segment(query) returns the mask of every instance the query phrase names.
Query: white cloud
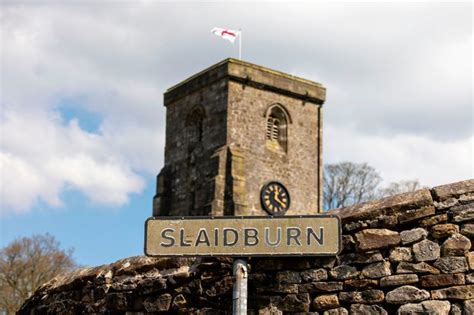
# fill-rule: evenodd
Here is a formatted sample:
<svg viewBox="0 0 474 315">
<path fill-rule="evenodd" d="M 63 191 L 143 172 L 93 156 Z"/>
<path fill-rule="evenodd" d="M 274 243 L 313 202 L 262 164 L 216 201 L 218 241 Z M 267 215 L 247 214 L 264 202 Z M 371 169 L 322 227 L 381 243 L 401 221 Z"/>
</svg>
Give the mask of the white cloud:
<svg viewBox="0 0 474 315">
<path fill-rule="evenodd" d="M 157 174 L 163 162 L 165 111 L 162 105 L 162 93 L 170 86 L 213 63 L 237 54 L 237 48 L 212 36 L 208 31 L 215 26 L 240 28 L 244 30 L 243 59 L 322 82 L 328 89 L 328 99 L 325 105 L 325 143 L 326 161 L 348 160 L 372 163 L 386 180 L 417 178 L 426 185 L 472 177 L 472 3 L 402 3 L 310 3 L 291 5 L 284 3 L 207 3 L 117 2 L 28 3 L 21 5 L 3 5 L 1 13 L 1 54 L 0 101 L 3 109 L 0 114 L 2 185 L 0 206 L 4 212 L 28 211 L 39 199 L 55 207 L 61 204 L 60 194 L 66 189 L 78 189 L 94 202 L 115 205 L 126 204 L 130 193 L 139 192 L 144 186 L 143 176 Z M 61 118 L 58 109 L 64 99 L 80 100 L 78 106 L 101 117 L 99 132 L 93 134 L 81 129 L 75 120 L 65 123 Z"/>
<path fill-rule="evenodd" d="M 472 162 L 474 158 L 473 150 L 474 142 L 474 136 L 449 142 L 435 140 L 417 135 L 399 135 L 390 137 L 357 133 L 359 132 L 350 126 L 345 127 L 326 125 L 324 131 L 325 163 L 336 163 L 344 161 L 353 161 L 359 163 L 366 162 L 382 173 L 383 178 L 386 183 L 407 180 L 418 179 L 423 185 L 434 186 L 467 179 L 474 178 L 474 166 Z"/>
<path fill-rule="evenodd" d="M 105 136 L 88 133 L 80 129 L 76 120 L 72 120 L 66 125 L 62 125 L 60 119 L 52 113 L 38 112 L 27 113 L 19 112 L 9 108 L 4 108 L 1 126 L 2 133 L 1 156 L 1 181 L 2 185 L 0 195 L 2 213 L 25 212 L 40 200 L 53 206 L 61 206 L 60 194 L 66 189 L 74 189 L 82 191 L 90 200 L 103 204 L 114 206 L 125 204 L 128 200 L 128 194 L 141 191 L 145 185 L 143 179 L 132 170 L 129 162 L 118 154 L 113 154 L 114 150 L 107 141 Z"/>
</svg>

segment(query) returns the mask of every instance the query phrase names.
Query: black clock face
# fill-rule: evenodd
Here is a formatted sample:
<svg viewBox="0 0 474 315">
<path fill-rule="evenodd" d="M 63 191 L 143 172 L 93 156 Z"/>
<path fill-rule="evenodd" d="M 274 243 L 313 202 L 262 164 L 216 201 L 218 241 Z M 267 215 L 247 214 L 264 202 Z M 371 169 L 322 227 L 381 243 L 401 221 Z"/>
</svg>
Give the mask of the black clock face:
<svg viewBox="0 0 474 315">
<path fill-rule="evenodd" d="M 290 198 L 289 194 L 287 190 L 281 183 L 277 182 L 270 182 L 263 186 L 261 193 L 261 202 L 263 209 L 271 215 L 284 215 L 290 206 Z"/>
</svg>

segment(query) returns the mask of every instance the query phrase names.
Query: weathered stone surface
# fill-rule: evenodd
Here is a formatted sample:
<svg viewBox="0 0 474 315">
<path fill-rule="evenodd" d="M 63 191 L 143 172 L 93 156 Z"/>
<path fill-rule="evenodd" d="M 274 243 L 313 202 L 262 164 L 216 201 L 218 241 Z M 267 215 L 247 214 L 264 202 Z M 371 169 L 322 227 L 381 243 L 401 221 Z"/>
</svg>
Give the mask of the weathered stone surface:
<svg viewBox="0 0 474 315">
<path fill-rule="evenodd" d="M 346 224 L 344 224 L 343 228 L 343 232 L 346 233 L 351 233 L 358 230 L 368 227 L 366 223 L 363 221 L 357 221 L 353 222 L 350 222 Z"/>
<path fill-rule="evenodd" d="M 283 315 L 283 312 L 276 307 L 277 306 L 271 305 L 270 305 L 258 311 L 258 315 Z M 210 313 L 209 315 L 211 315 Z"/>
<path fill-rule="evenodd" d="M 413 228 L 415 229 L 400 232 L 401 242 L 402 245 L 405 245 L 417 242 L 426 238 L 428 234 L 427 230 L 423 228 Z"/>
<path fill-rule="evenodd" d="M 301 312 L 305 312 L 309 311 L 310 305 L 310 298 L 309 294 L 305 293 L 301 293 L 303 294 L 289 294 L 285 296 L 282 301 L 277 304 L 278 308 L 283 311 Z"/>
<path fill-rule="evenodd" d="M 427 275 L 421 276 L 420 283 L 421 287 L 429 287 L 427 288 L 441 287 L 457 285 L 461 285 L 465 283 L 465 278 L 464 274 L 440 274 L 438 275 Z"/>
<path fill-rule="evenodd" d="M 278 283 L 297 284 L 302 282 L 301 276 L 299 272 L 293 271 L 282 271 L 277 273 L 275 278 Z"/>
<path fill-rule="evenodd" d="M 388 314 L 386 310 L 380 306 L 376 305 L 355 304 L 352 304 L 350 310 L 350 314 L 353 315 L 386 315 Z"/>
<path fill-rule="evenodd" d="M 378 286 L 379 282 L 378 280 L 372 279 L 350 279 L 344 281 L 344 286 L 345 290 L 358 290 L 362 289 L 375 288 Z"/>
<path fill-rule="evenodd" d="M 460 233 L 468 237 L 473 238 L 474 238 L 474 224 L 473 224 L 465 223 L 467 224 L 463 224 L 461 228 L 461 232 Z"/>
<path fill-rule="evenodd" d="M 389 258 L 391 262 L 403 262 L 401 261 L 409 262 L 413 260 L 412 250 L 411 247 L 396 247 L 390 251 L 390 255 Z"/>
<path fill-rule="evenodd" d="M 221 296 L 227 292 L 231 292 L 233 284 L 233 277 L 229 275 L 230 276 L 226 276 L 219 280 L 214 282 L 209 288 L 205 290 L 205 294 L 208 296 L 212 297 Z"/>
<path fill-rule="evenodd" d="M 472 179 L 467 180 L 451 184 L 444 185 L 435 187 L 432 190 L 435 195 L 438 201 L 442 201 L 452 197 L 456 198 L 461 195 L 469 193 L 474 191 L 474 180 Z"/>
<path fill-rule="evenodd" d="M 379 228 L 392 228 L 396 226 L 398 222 L 396 215 L 388 216 L 383 215 L 378 217 L 366 220 L 360 221 L 354 221 L 344 224 L 343 231 L 346 233 L 353 233 L 360 230 L 370 228 L 370 229 Z"/>
<path fill-rule="evenodd" d="M 449 315 L 463 315 L 463 308 L 460 304 L 456 303 L 452 303 L 451 308 Z"/>
<path fill-rule="evenodd" d="M 474 285 L 463 285 L 461 286 L 457 286 L 446 288 L 431 291 L 431 295 L 432 299 L 436 299 L 441 300 L 441 299 L 460 300 L 465 300 L 474 299 Z"/>
<path fill-rule="evenodd" d="M 350 218 L 351 221 L 364 220 L 362 219 L 371 218 L 390 213 L 427 206 L 433 204 L 433 200 L 430 191 L 427 189 L 421 189 L 417 191 L 406 193 L 360 204 L 345 208 L 331 210 L 326 213 L 337 215 L 344 221 Z"/>
<path fill-rule="evenodd" d="M 450 210 L 453 215 L 453 221 L 458 223 L 460 222 L 464 222 L 473 221 L 474 219 L 474 203 L 469 203 L 471 204 L 459 205 L 461 206 L 452 207 Z"/>
<path fill-rule="evenodd" d="M 349 314 L 346 308 L 341 307 L 339 308 L 332 309 L 330 310 L 324 311 L 323 315 L 347 315 Z"/>
<path fill-rule="evenodd" d="M 356 221 L 350 222 L 344 225 L 343 230 L 348 233 L 352 233 L 359 230 L 367 228 L 391 228 L 395 227 L 398 223 L 397 217 L 396 215 L 390 216 L 382 215 L 380 216 L 366 219 L 362 221 Z"/>
<path fill-rule="evenodd" d="M 342 247 L 344 252 L 351 251 L 353 251 L 354 250 L 355 242 L 352 236 L 353 235 L 348 235 L 344 234 L 346 235 L 342 235 Z"/>
<path fill-rule="evenodd" d="M 276 259 L 266 258 L 256 259 L 255 269 L 258 271 L 286 270 L 302 270 L 311 268 L 309 260 L 305 259 L 296 259 L 280 258 Z"/>
<path fill-rule="evenodd" d="M 397 215 L 383 215 L 370 220 L 365 221 L 367 222 L 369 228 L 392 228 L 394 227 L 398 224 Z"/>
<path fill-rule="evenodd" d="M 469 252 L 466 254 L 466 258 L 467 260 L 468 266 L 470 270 L 474 270 L 474 252 Z"/>
<path fill-rule="evenodd" d="M 451 307 L 451 303 L 448 301 L 436 301 L 430 300 L 432 301 L 427 301 L 421 302 L 423 309 L 425 313 L 430 314 L 448 315 Z"/>
<path fill-rule="evenodd" d="M 439 258 L 440 256 L 440 246 L 436 243 L 432 241 L 428 240 L 424 240 L 420 242 L 415 244 L 414 244 L 412 248 L 414 256 L 415 261 L 421 262 L 428 261 L 433 261 Z"/>
<path fill-rule="evenodd" d="M 326 280 L 328 279 L 328 275 L 326 270 L 321 268 L 319 269 L 312 269 L 303 271 L 300 273 L 301 277 L 301 278 L 304 282 L 317 281 Z"/>
<path fill-rule="evenodd" d="M 435 214 L 435 208 L 432 206 L 427 206 L 417 209 L 411 209 L 406 211 L 399 214 L 398 219 L 399 223 L 402 224 L 408 223 L 425 217 L 430 216 Z"/>
<path fill-rule="evenodd" d="M 164 311 L 168 311 L 170 307 L 172 299 L 171 295 L 167 293 L 164 294 L 157 297 L 150 297 L 146 299 L 143 303 L 143 304 L 145 311 L 149 312 Z"/>
<path fill-rule="evenodd" d="M 458 233 L 455 233 L 445 240 L 441 247 L 441 252 L 443 256 L 459 256 L 463 255 L 467 253 L 471 247 L 471 241 L 466 237 Z"/>
<path fill-rule="evenodd" d="M 398 223 L 398 219 L 396 215 L 386 216 L 387 215 L 383 215 L 373 218 L 369 218 L 362 221 L 353 221 L 343 225 L 343 231 L 348 233 L 352 233 L 362 229 L 371 228 L 391 228 L 396 227 Z"/>
<path fill-rule="evenodd" d="M 336 262 L 336 257 L 316 257 L 312 263 L 312 266 L 318 268 L 333 268 Z"/>
<path fill-rule="evenodd" d="M 434 238 L 439 239 L 443 239 L 450 236 L 451 235 L 459 232 L 459 226 L 455 224 L 447 223 L 446 224 L 442 224 L 434 225 L 431 229 L 431 236 Z"/>
<path fill-rule="evenodd" d="M 442 257 L 436 261 L 435 261 L 433 265 L 444 273 L 460 273 L 468 271 L 468 267 L 467 262 L 465 257 L 459 257 L 450 256 L 446 257 Z"/>
<path fill-rule="evenodd" d="M 266 308 L 270 306 L 276 306 L 278 309 L 278 304 L 283 300 L 282 296 L 278 295 L 267 295 L 257 294 L 251 297 L 253 298 L 248 300 L 248 302 L 259 308 Z"/>
<path fill-rule="evenodd" d="M 292 284 L 276 283 L 272 283 L 272 284 L 264 286 L 260 286 L 256 288 L 257 293 L 262 293 L 266 292 L 275 293 L 297 293 L 299 292 L 297 284 Z"/>
<path fill-rule="evenodd" d="M 451 305 L 449 301 L 425 301 L 423 302 L 414 304 L 412 303 L 403 305 L 398 309 L 397 314 L 402 315 L 427 314 L 434 315 L 448 315 L 450 311 Z"/>
<path fill-rule="evenodd" d="M 439 210 L 440 209 L 446 209 L 456 205 L 459 203 L 458 199 L 454 198 L 449 198 L 443 201 L 438 201 L 440 202 L 434 201 L 434 203 L 435 207 Z"/>
<path fill-rule="evenodd" d="M 105 303 L 107 307 L 108 308 L 122 311 L 128 309 L 131 303 L 132 296 L 131 292 L 123 291 L 125 292 L 115 292 L 108 294 L 105 298 Z"/>
<path fill-rule="evenodd" d="M 464 310 L 465 314 L 474 314 L 474 299 L 470 300 L 468 300 L 464 301 Z"/>
<path fill-rule="evenodd" d="M 339 294 L 339 301 L 346 303 L 357 303 L 370 304 L 379 303 L 384 300 L 384 293 L 380 290 L 371 289 L 363 291 L 341 292 Z"/>
<path fill-rule="evenodd" d="M 393 231 L 386 229 L 367 229 L 362 231 L 355 234 L 357 246 L 358 250 L 365 251 L 383 248 L 395 246 L 400 243 L 400 236 L 398 232 Z"/>
<path fill-rule="evenodd" d="M 353 278 L 357 277 L 360 273 L 357 269 L 358 268 L 348 265 L 341 265 L 332 269 L 329 273 L 331 277 L 332 278 L 338 280 L 344 280 Z"/>
<path fill-rule="evenodd" d="M 397 274 L 413 273 L 426 274 L 424 273 L 435 274 L 439 274 L 440 270 L 436 268 L 433 267 L 427 263 L 426 262 L 416 263 L 400 262 L 397 267 Z"/>
<path fill-rule="evenodd" d="M 420 226 L 423 227 L 429 227 L 438 224 L 446 222 L 448 219 L 448 215 L 445 213 L 441 213 L 443 214 L 436 215 L 422 219 L 419 223 Z"/>
<path fill-rule="evenodd" d="M 426 300 L 430 298 L 430 293 L 425 290 L 419 289 L 413 286 L 406 285 L 397 288 L 387 293 L 385 299 L 387 303 L 394 304 L 402 304 L 414 302 L 418 302 Z"/>
<path fill-rule="evenodd" d="M 338 259 L 338 264 L 342 265 L 357 264 L 365 264 L 383 261 L 383 257 L 380 251 L 374 251 L 374 252 L 352 253 L 347 254 L 339 256 Z"/>
<path fill-rule="evenodd" d="M 470 273 L 472 274 L 467 274 L 465 277 L 467 285 L 468 284 L 474 284 L 474 273 Z"/>
<path fill-rule="evenodd" d="M 320 295 L 315 298 L 312 303 L 314 309 L 319 310 L 317 311 L 332 309 L 337 308 L 340 306 L 338 296 L 335 294 L 332 294 L 328 295 Z"/>
<path fill-rule="evenodd" d="M 343 288 L 343 282 L 336 282 L 331 281 L 327 282 L 314 282 L 302 284 L 298 286 L 298 289 L 300 293 L 319 293 L 334 292 L 341 291 Z"/>
<path fill-rule="evenodd" d="M 397 309 L 397 314 L 400 315 L 406 315 L 423 314 L 424 312 L 423 308 L 421 304 L 422 303 L 409 303 L 399 307 L 398 311 Z"/>
<path fill-rule="evenodd" d="M 367 228 L 391 228 L 396 226 L 398 222 L 396 215 L 389 215 L 391 216 L 383 215 L 379 215 L 381 216 L 376 216 L 362 220 L 349 222 L 345 224 L 343 230 L 349 233 L 355 232 L 355 231 Z"/>
<path fill-rule="evenodd" d="M 380 278 L 386 276 L 391 275 L 391 267 L 390 262 L 387 261 L 381 262 L 368 265 L 362 269 L 362 276 L 366 277 L 367 278 L 373 278 L 371 279 Z"/>
<path fill-rule="evenodd" d="M 460 196 L 459 197 L 459 203 L 463 204 L 467 204 L 473 202 L 474 200 L 474 192 L 469 192 L 471 193 L 464 194 Z"/>
<path fill-rule="evenodd" d="M 178 294 L 178 295 L 174 297 L 172 304 L 172 309 L 176 310 L 184 308 L 186 305 L 187 307 L 188 302 L 183 294 Z"/>
<path fill-rule="evenodd" d="M 380 286 L 382 287 L 395 286 L 399 286 L 417 283 L 419 279 L 417 275 L 415 274 L 402 274 L 398 275 L 393 275 L 385 277 L 380 279 Z"/>
</svg>

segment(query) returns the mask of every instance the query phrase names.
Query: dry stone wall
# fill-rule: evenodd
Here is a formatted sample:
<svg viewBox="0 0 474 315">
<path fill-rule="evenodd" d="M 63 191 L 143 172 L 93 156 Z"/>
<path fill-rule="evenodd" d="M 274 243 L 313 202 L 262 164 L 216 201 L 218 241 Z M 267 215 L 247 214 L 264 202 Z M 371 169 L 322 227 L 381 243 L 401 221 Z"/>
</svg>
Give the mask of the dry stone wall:
<svg viewBox="0 0 474 315">
<path fill-rule="evenodd" d="M 474 314 L 474 253 L 472 245 L 474 238 L 474 179 L 453 184 L 422 190 L 330 212 L 341 216 L 343 229 L 343 250 L 339 256 L 327 258 L 292 258 L 278 259 L 262 258 L 249 260 L 249 314 L 442 314 L 451 315 Z M 155 259 L 144 257 L 132 257 L 104 266 L 83 269 L 60 276 L 41 287 L 23 306 L 18 314 L 155 314 L 166 313 L 189 314 L 227 314 L 231 312 L 232 298 L 232 258 L 186 259 Z"/>
</svg>

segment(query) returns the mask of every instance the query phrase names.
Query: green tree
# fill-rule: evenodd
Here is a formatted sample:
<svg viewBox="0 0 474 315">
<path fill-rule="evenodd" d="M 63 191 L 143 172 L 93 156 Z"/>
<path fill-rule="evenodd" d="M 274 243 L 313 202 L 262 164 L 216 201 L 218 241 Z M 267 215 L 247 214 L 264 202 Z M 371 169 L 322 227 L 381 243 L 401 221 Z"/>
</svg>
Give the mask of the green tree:
<svg viewBox="0 0 474 315">
<path fill-rule="evenodd" d="M 14 314 L 26 299 L 31 296 L 38 287 L 62 272 L 68 271 L 76 267 L 76 265 L 72 257 L 72 249 L 66 250 L 61 250 L 58 242 L 54 237 L 49 234 L 43 235 L 34 235 L 31 237 L 25 237 L 14 240 L 0 251 L 0 310 L 4 310 L 8 314 Z"/>
</svg>

